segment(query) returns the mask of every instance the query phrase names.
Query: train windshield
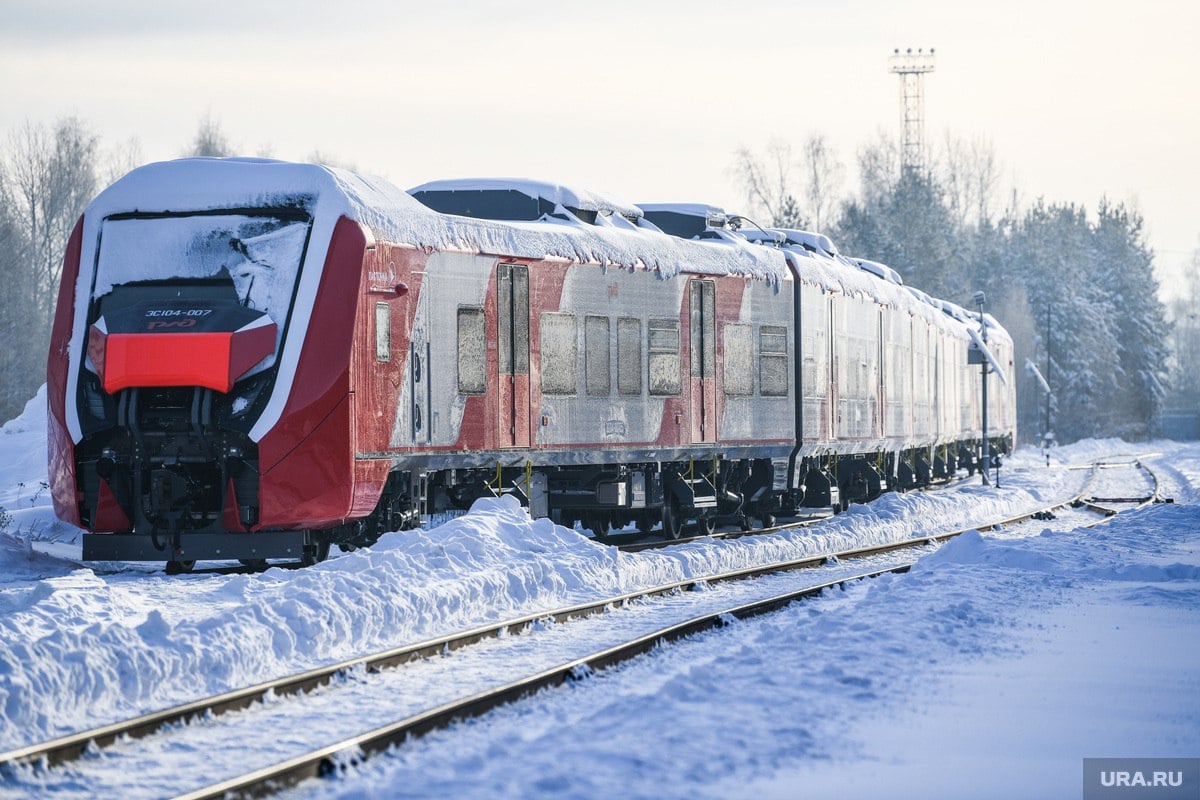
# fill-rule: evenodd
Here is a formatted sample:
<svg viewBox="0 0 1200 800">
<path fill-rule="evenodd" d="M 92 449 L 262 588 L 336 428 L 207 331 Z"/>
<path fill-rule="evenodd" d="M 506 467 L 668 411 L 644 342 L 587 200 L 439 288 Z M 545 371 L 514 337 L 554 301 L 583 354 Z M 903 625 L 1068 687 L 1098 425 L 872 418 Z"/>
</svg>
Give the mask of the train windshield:
<svg viewBox="0 0 1200 800">
<path fill-rule="evenodd" d="M 265 312 L 277 325 L 276 354 L 285 332 L 293 295 L 299 275 L 311 222 L 308 216 L 256 214 L 209 214 L 107 218 L 103 224 L 95 281 L 92 297 L 101 313 L 141 300 L 188 296 L 212 291 L 214 284 L 232 292 L 243 306 Z M 256 372 L 271 365 L 273 356 L 252 370 Z"/>
</svg>

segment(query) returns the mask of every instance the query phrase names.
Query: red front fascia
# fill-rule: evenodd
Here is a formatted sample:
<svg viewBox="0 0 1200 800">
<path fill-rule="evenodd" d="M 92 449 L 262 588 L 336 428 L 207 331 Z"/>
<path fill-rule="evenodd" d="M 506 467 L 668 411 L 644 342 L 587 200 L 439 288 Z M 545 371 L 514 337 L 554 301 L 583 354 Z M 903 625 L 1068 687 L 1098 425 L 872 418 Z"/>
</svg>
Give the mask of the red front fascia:
<svg viewBox="0 0 1200 800">
<path fill-rule="evenodd" d="M 69 348 L 74 318 L 75 290 L 79 269 L 83 224 L 83 217 L 79 218 L 70 237 L 64 259 L 47 363 L 48 441 L 48 476 L 55 512 L 58 518 L 77 527 L 81 525 L 74 458 L 74 445 L 66 420 L 67 402 L 74 403 L 75 397 L 67 398 L 70 363 Z"/>
<path fill-rule="evenodd" d="M 354 465 L 355 445 L 350 361 L 366 239 L 358 223 L 343 216 L 335 227 L 288 399 L 278 422 L 259 441 L 261 512 L 257 528 L 330 527 L 349 517 L 362 500 L 356 494 Z"/>
<path fill-rule="evenodd" d="M 276 327 L 272 324 L 241 332 L 104 334 L 94 326 L 89 333 L 88 351 L 102 376 L 105 391 L 113 395 L 128 387 L 163 386 L 203 386 L 226 394 L 241 375 L 273 350 Z"/>
</svg>

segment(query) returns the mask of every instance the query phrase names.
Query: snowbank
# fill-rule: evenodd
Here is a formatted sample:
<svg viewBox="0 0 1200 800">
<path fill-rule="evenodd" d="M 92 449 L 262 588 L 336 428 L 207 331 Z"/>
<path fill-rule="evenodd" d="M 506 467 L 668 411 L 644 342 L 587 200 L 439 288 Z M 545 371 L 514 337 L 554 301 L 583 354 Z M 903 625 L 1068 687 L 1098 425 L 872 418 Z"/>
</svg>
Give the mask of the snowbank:
<svg viewBox="0 0 1200 800">
<path fill-rule="evenodd" d="M 1180 505 L 1156 507 L 1089 533 L 1050 533 L 1014 542 L 978 533 L 959 538 L 906 575 L 852 588 L 809 606 L 716 634 L 731 638 L 674 648 L 566 693 L 551 693 L 462 731 L 406 746 L 396 758 L 369 765 L 361 780 L 381 794 L 446 792 L 524 796 L 607 793 L 651 797 L 667 784 L 694 796 L 787 796 L 801 783 L 829 795 L 849 771 L 859 776 L 859 796 L 878 794 L 878 774 L 904 781 L 946 759 L 966 764 L 987 746 L 1014 764 L 1042 752 L 1040 779 L 1078 778 L 1076 756 L 1136 752 L 1162 755 L 1197 747 L 1200 580 L 1200 513 L 1193 503 L 1200 480 L 1200 450 L 1163 443 L 1175 454 L 1163 473 Z M 492 621 L 705 574 L 957 527 L 985 513 L 1006 516 L 1078 490 L 1087 473 L 1065 467 L 1143 450 L 1115 440 L 1055 448 L 1049 469 L 1039 451 L 1020 451 L 1006 463 L 999 490 L 970 481 L 949 492 L 889 494 L 811 530 L 626 555 L 544 520 L 533 520 L 511 499 L 480 501 L 469 515 L 430 530 L 388 534 L 376 545 L 298 572 L 273 569 L 258 575 L 165 577 L 155 565 L 79 565 L 79 532 L 53 520 L 45 490 L 44 396 L 37 396 L 21 417 L 0 428 L 0 502 L 12 515 L 0 540 L 0 749 L 18 746 L 290 672 Z M 1084 694 L 1057 689 L 1043 701 L 1044 669 L 1086 675 L 1100 690 L 1124 690 L 1118 711 L 1080 706 Z M 1123 641 L 1129 658 L 1106 660 L 1093 643 L 1117 631 L 1150 633 Z M 909 744 L 899 730 L 948 740 L 935 749 Z M 1058 721 L 1075 718 L 1096 735 L 1069 737 Z M 981 676 L 994 676 L 1010 699 L 988 692 Z M 1009 783 L 997 795 L 1029 794 L 1027 785 Z M 943 794 L 983 796 L 960 782 Z M 1168 653 L 1148 648 L 1163 639 L 1176 641 Z M 1080 642 L 1078 658 L 1059 641 Z M 1009 737 L 998 743 L 986 739 L 990 730 Z"/>
</svg>

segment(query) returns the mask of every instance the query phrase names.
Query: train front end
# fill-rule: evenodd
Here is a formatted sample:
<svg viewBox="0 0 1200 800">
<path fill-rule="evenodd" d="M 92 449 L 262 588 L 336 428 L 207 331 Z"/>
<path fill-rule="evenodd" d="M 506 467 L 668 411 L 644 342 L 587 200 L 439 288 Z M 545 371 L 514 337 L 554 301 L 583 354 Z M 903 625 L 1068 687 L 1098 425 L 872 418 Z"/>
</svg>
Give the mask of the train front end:
<svg viewBox="0 0 1200 800">
<path fill-rule="evenodd" d="M 339 370 L 336 356 L 307 359 L 326 363 L 328 398 L 296 409 L 292 390 L 311 318 L 331 233 L 314 246 L 313 196 L 282 191 L 258 204 L 232 205 L 198 197 L 193 210 L 180 210 L 179 180 L 200 175 L 219 186 L 224 171 L 232 198 L 245 173 L 228 164 L 174 162 L 126 179 L 95 200 L 77 226 L 66 257 L 48 367 L 50 480 L 58 517 L 84 528 L 84 560 L 159 560 L 178 571 L 200 559 L 312 558 L 320 546 L 306 519 L 292 518 L 272 504 L 264 474 L 293 451 L 303 451 L 305 437 L 339 415 L 326 407 L 345 397 L 345 358 Z M 338 503 L 316 522 L 338 521 L 348 510 Z M 296 492 L 319 498 L 326 489 L 299 487 Z M 333 449 L 350 450 L 349 442 L 338 442 Z"/>
</svg>

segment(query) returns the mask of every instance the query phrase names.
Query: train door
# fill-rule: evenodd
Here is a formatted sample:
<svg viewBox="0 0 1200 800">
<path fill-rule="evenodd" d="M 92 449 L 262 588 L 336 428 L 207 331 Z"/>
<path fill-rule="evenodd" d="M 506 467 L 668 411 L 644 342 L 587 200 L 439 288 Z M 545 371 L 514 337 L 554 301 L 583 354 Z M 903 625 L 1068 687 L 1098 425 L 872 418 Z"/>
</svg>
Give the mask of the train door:
<svg viewBox="0 0 1200 800">
<path fill-rule="evenodd" d="M 690 314 L 691 363 L 690 372 L 692 380 L 692 442 L 715 442 L 717 425 L 715 377 L 716 337 L 715 282 L 707 280 L 696 280 L 691 283 Z"/>
<path fill-rule="evenodd" d="M 830 372 L 828 397 L 829 401 L 829 439 L 837 439 L 843 436 L 842 429 L 841 382 L 842 358 L 839 343 L 844 341 L 844 336 L 840 333 L 842 295 L 832 295 L 830 301 L 828 319 L 828 345 Z"/>
<path fill-rule="evenodd" d="M 430 415 L 430 408 L 432 392 L 432 379 L 430 366 L 431 348 L 427 324 L 414 328 L 409 347 L 407 374 L 405 378 L 408 388 L 410 441 L 412 445 L 432 444 L 432 419 Z M 429 293 L 423 291 L 421 300 L 425 301 Z M 377 314 L 381 309 L 377 304 Z"/>
<path fill-rule="evenodd" d="M 829 396 L 833 386 L 831 377 L 832 357 L 830 346 L 830 296 L 820 288 L 810 284 L 804 284 L 801 293 L 801 311 L 798 325 L 802 334 L 800 350 L 803 364 L 801 383 L 803 410 L 803 439 L 807 441 L 826 440 L 832 435 L 832 407 Z"/>
<path fill-rule="evenodd" d="M 502 263 L 497 267 L 497 309 L 498 381 L 497 436 L 500 447 L 529 447 L 531 443 L 530 420 L 529 339 L 529 295 L 528 266 Z"/>
</svg>

